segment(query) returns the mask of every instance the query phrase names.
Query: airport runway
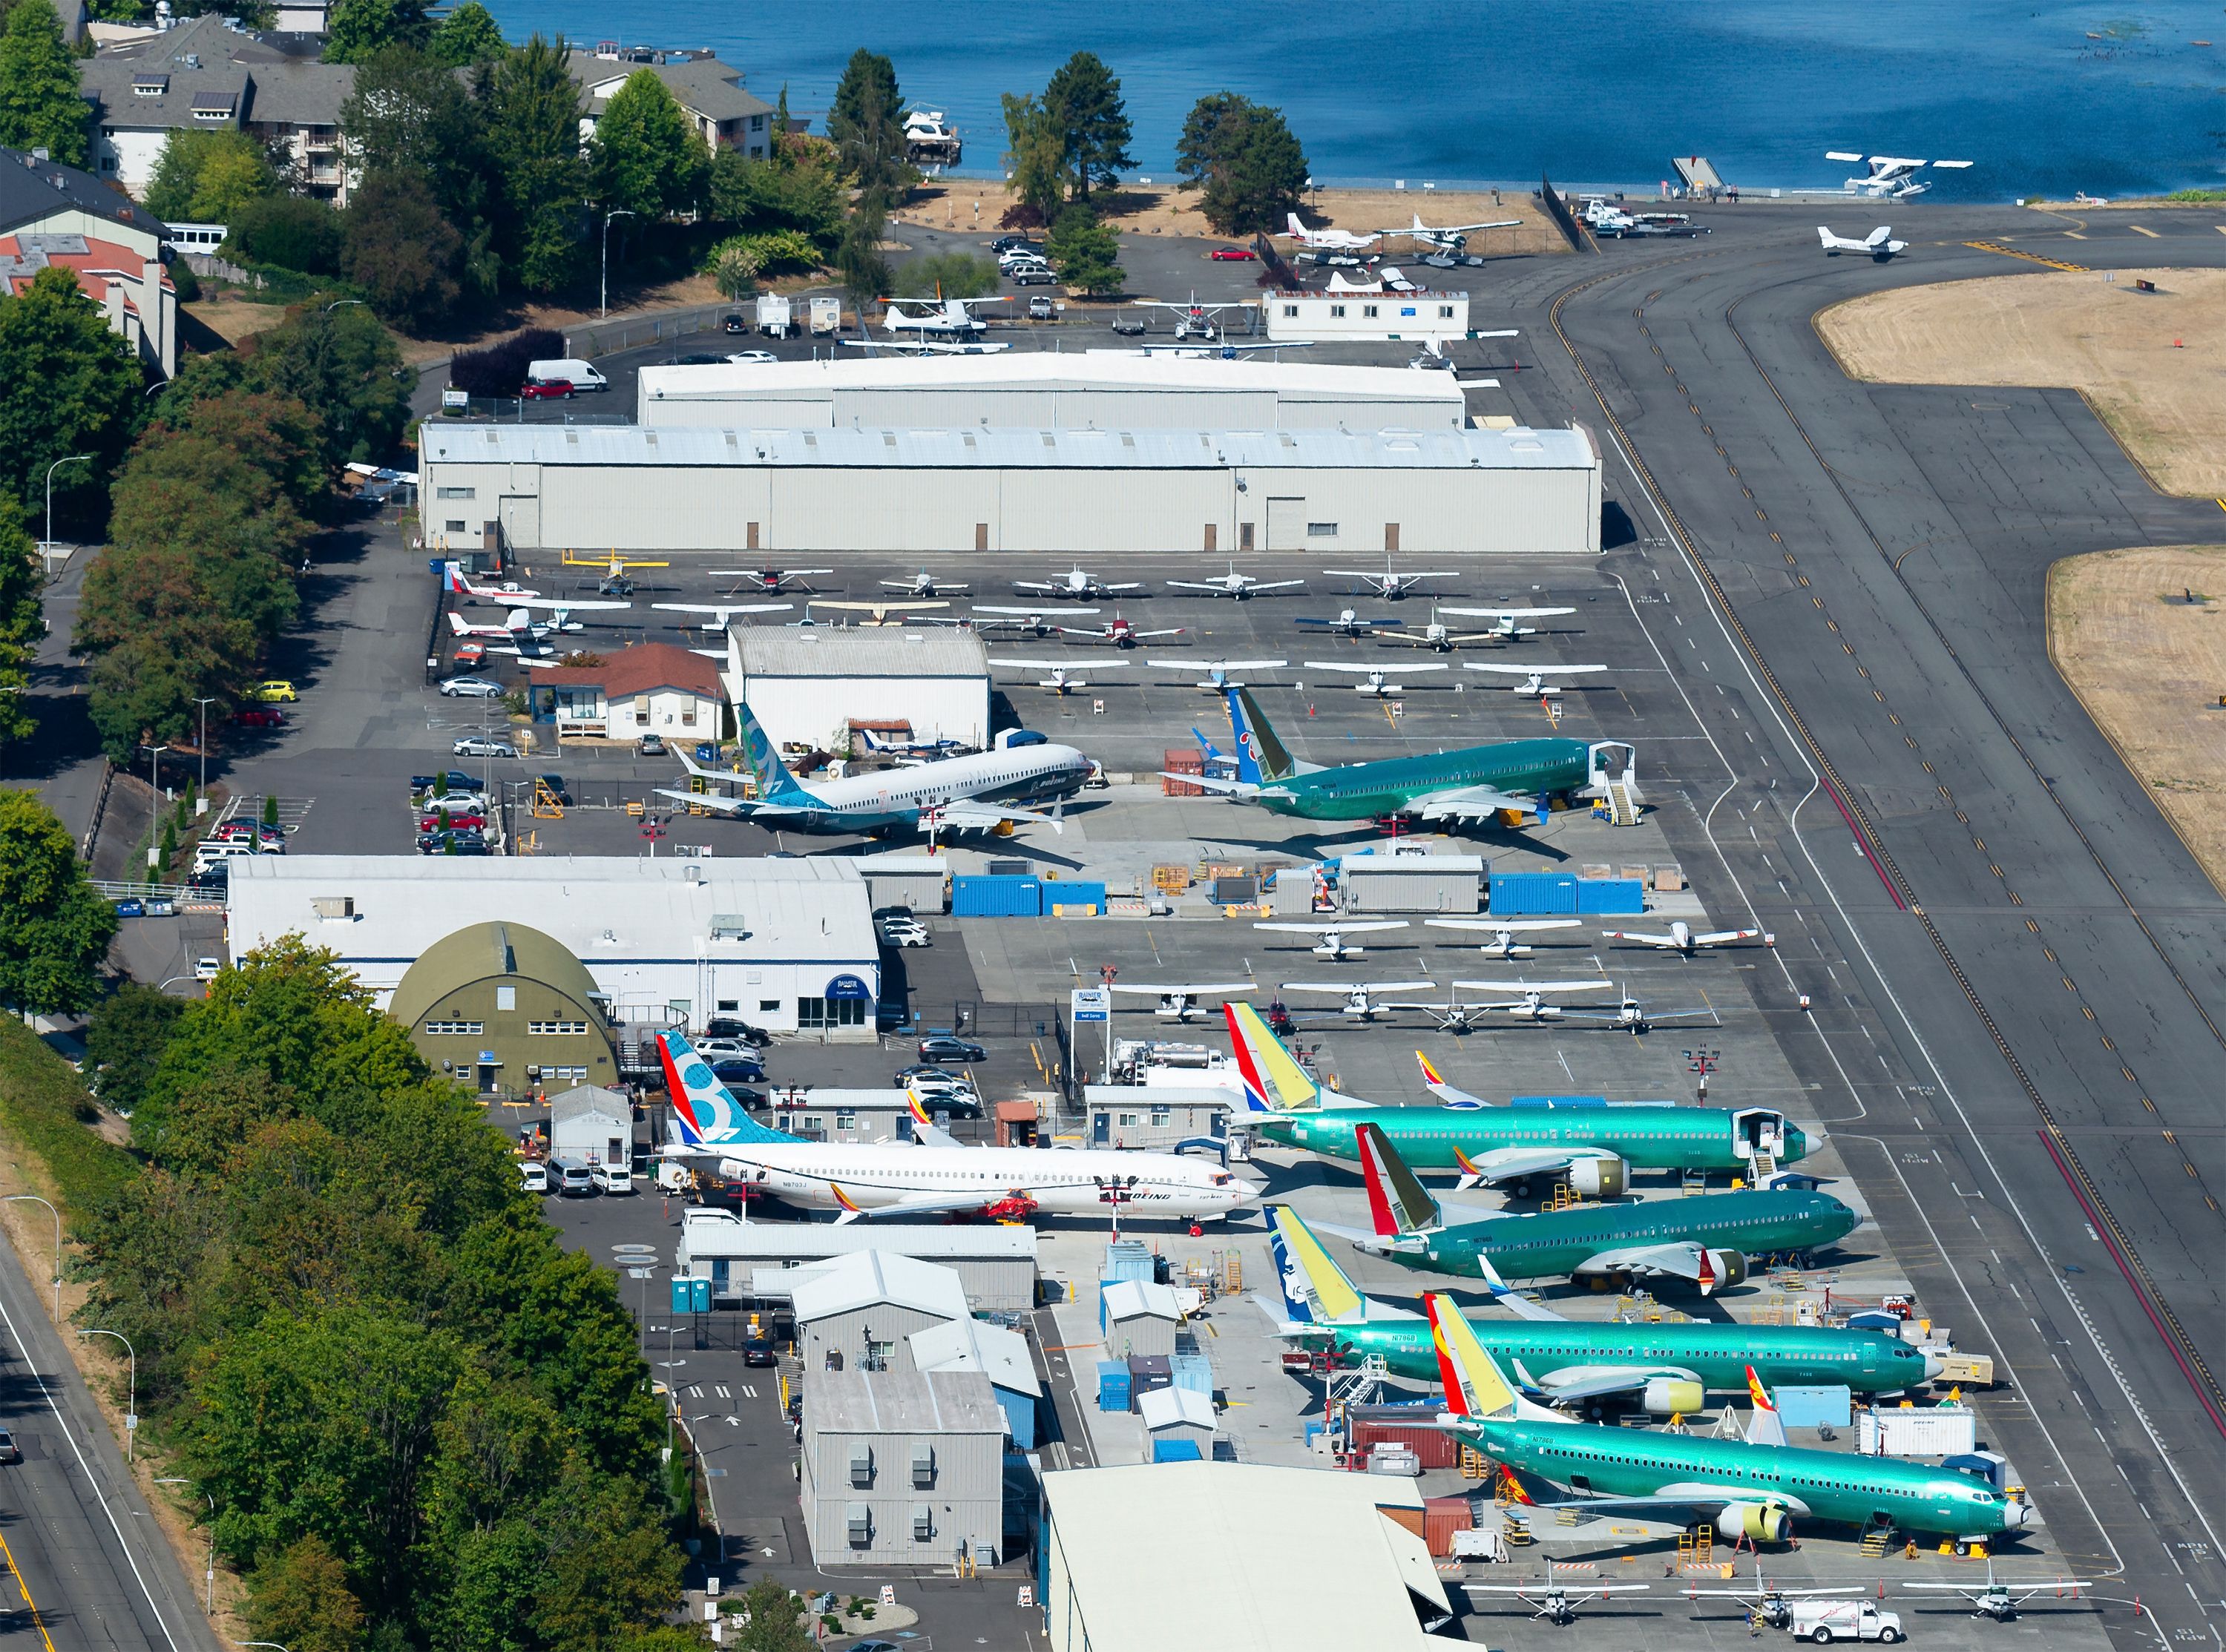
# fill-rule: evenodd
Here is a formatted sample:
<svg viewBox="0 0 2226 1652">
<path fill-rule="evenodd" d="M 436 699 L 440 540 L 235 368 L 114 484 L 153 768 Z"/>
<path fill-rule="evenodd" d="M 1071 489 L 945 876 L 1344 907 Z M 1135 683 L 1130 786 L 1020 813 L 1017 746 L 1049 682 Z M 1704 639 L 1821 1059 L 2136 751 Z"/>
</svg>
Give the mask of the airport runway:
<svg viewBox="0 0 2226 1652">
<path fill-rule="evenodd" d="M 2122 1643 L 2213 1639 L 2226 1623 L 2226 1577 L 2207 1493 L 2226 1469 L 2226 1397 L 2212 1365 L 2226 1338 L 2215 1272 L 2226 1236 L 2216 1198 L 2226 905 L 2055 673 L 2045 653 L 2043 579 L 2056 558 L 2115 546 L 2216 541 L 2226 525 L 2211 502 L 2158 496 L 2072 391 L 1862 386 L 1842 376 L 1809 323 L 1824 304 L 1885 285 L 2017 272 L 2049 258 L 2096 268 L 2226 260 L 2210 213 L 2095 216 L 2084 225 L 2006 209 L 1877 209 L 1916 245 L 1891 267 L 1818 254 L 1816 208 L 1746 206 L 1705 213 L 1714 235 L 1530 267 L 1506 289 L 1542 372 L 1522 380 L 1517 398 L 1541 423 L 1575 416 L 1600 433 L 1642 566 L 1679 613 L 1689 684 L 1727 756 L 1727 794 L 1686 864 L 1713 851 L 1754 901 L 1812 1006 L 1806 1030 L 1789 984 L 1756 977 L 1797 1072 L 1823 1087 L 1821 1109 L 1933 1312 L 2008 1364 L 2012 1395 L 1988 1406 L 1994 1433 L 2032 1482 L 2063 1550 L 2140 1598 L 2151 1617 L 2115 1620 Z"/>
</svg>

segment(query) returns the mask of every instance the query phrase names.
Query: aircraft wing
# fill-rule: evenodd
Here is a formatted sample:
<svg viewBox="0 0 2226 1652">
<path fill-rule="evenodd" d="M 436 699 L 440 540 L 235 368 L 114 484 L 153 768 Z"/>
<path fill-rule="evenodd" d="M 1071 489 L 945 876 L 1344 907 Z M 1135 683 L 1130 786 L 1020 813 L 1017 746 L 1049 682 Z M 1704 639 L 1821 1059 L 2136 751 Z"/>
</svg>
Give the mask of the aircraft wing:
<svg viewBox="0 0 2226 1652">
<path fill-rule="evenodd" d="M 1572 676 L 1607 670 L 1605 664 L 1558 665 L 1526 665 L 1519 664 L 1488 662 L 1468 662 L 1463 667 L 1466 670 L 1527 677 L 1549 677 Z"/>
<path fill-rule="evenodd" d="M 1375 675 L 1385 669 L 1364 664 L 1350 664 L 1307 660 L 1304 663 L 1307 669 L 1367 676 Z M 1415 663 L 1396 670 L 1402 674 L 1443 671 L 1449 668 L 1444 662 Z"/>
<path fill-rule="evenodd" d="M 1457 607 L 1441 604 L 1438 613 L 1463 617 L 1506 619 L 1542 618 L 1568 615 L 1575 612 L 1574 607 Z"/>
<path fill-rule="evenodd" d="M 1008 821 L 1048 824 L 1063 835 L 1063 822 L 1040 812 L 973 800 L 956 800 L 932 812 L 938 816 L 944 824 L 964 829 L 991 829 Z"/>
<path fill-rule="evenodd" d="M 1642 1390 L 1656 1378 L 1699 1382 L 1699 1376 L 1690 1369 L 1665 1364 L 1648 1366 L 1572 1366 L 1557 1370 L 1531 1383 L 1536 1391 L 1555 1401 L 1562 1402 Z"/>
<path fill-rule="evenodd" d="M 696 604 L 662 602 L 650 605 L 654 610 L 722 615 L 727 615 L 792 610 L 794 605 L 787 602 Z M 625 603 L 584 603 L 566 605 L 576 608 L 625 607 L 632 606 Z"/>
<path fill-rule="evenodd" d="M 1502 810 L 1532 813 L 1540 807 L 1536 797 L 1513 796 L 1487 785 L 1452 788 L 1415 797 L 1408 807 L 1425 819 L 1465 819 L 1485 816 Z"/>
<path fill-rule="evenodd" d="M 1161 778 L 1183 781 L 1218 795 L 1250 797 L 1261 789 L 1256 783 L 1193 774 L 1176 774 L 1170 772 L 1161 772 Z"/>
<path fill-rule="evenodd" d="M 907 1218 L 935 1214 L 979 1214 L 1010 1195 L 991 1195 L 979 1190 L 966 1192 L 911 1194 L 894 1203 L 869 1208 L 858 1205 L 838 1183 L 830 1181 L 830 1191 L 842 1209 L 835 1225 L 846 1225 L 857 1221 L 891 1218 Z"/>
<path fill-rule="evenodd" d="M 1002 618 L 1039 619 L 1056 613 L 1061 617 L 1095 613 L 1100 611 L 1093 606 L 1070 606 L 1063 604 L 1054 608 L 986 605 L 975 605 L 970 612 L 976 615 L 986 614 Z M 1038 587 L 1047 590 L 1049 587 Z"/>
<path fill-rule="evenodd" d="M 1705 1249 L 1688 1240 L 1661 1244 L 1615 1247 L 1594 1254 L 1573 1271 L 1580 1274 L 1629 1273 L 1644 1275 L 1675 1277 L 1700 1284 L 1704 1273 L 1713 1273 L 1710 1266 L 1704 1263 Z"/>
<path fill-rule="evenodd" d="M 1302 588 L 1306 582 L 1304 579 L 1268 581 L 1250 581 L 1243 588 L 1249 591 L 1256 592 L 1283 588 Z"/>
<path fill-rule="evenodd" d="M 1759 929 L 1740 929 L 1701 933 L 1692 936 L 1693 944 L 1697 946 L 1720 945 L 1746 940 L 1765 938 L 1764 932 Z"/>
<path fill-rule="evenodd" d="M 1507 1147 L 1472 1155 L 1461 1153 L 1462 1185 L 1497 1185 L 1503 1183 L 1524 1180 L 1541 1173 L 1564 1170 L 1579 1158 L 1601 1156 L 1594 1151 L 1582 1148 L 1571 1149 L 1542 1146 L 1535 1147 Z"/>
<path fill-rule="evenodd" d="M 1263 670 L 1281 668 L 1288 663 L 1280 658 L 1202 660 L 1167 658 L 1153 657 L 1147 663 L 1156 668 L 1180 670 L 1223 671 Z M 1139 637 L 1164 633 L 1140 632 Z"/>
<path fill-rule="evenodd" d="M 746 818 L 770 816 L 793 816 L 807 812 L 788 805 L 729 797 L 714 793 L 696 793 L 658 787 L 655 793 L 687 804 L 707 808 L 721 814 Z"/>
<path fill-rule="evenodd" d="M 1249 981 L 1242 982 L 1228 982 L 1197 984 L 1114 983 L 1110 989 L 1114 992 L 1161 997 L 1177 995 L 1192 996 L 1220 995 L 1256 991 L 1257 983 Z"/>
<path fill-rule="evenodd" d="M 1166 580 L 1165 583 L 1173 588 L 1199 590 L 1224 594 L 1229 588 L 1225 584 L 1216 582 Z"/>
<path fill-rule="evenodd" d="M 1673 947 L 1678 944 L 1674 935 L 1617 931 L 1601 931 L 1601 936 L 1605 938 L 1643 944 L 1661 948 Z"/>
<path fill-rule="evenodd" d="M 572 612 L 626 610 L 633 607 L 631 602 L 620 600 L 576 600 L 534 597 L 518 593 L 498 593 L 502 600 L 515 607 Z"/>
</svg>

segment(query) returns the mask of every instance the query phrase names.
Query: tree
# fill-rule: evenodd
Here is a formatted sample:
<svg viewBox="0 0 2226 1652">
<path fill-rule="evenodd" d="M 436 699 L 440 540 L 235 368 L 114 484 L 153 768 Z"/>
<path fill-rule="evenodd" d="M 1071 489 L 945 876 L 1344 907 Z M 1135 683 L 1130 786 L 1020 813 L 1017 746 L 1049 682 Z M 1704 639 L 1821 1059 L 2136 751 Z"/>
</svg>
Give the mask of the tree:
<svg viewBox="0 0 2226 1652">
<path fill-rule="evenodd" d="M 910 298 L 973 298 L 995 294 L 1000 283 L 1000 271 L 994 259 L 958 252 L 915 256 L 906 260 L 895 274 L 894 295 Z"/>
<path fill-rule="evenodd" d="M 360 60 L 351 92 L 340 109 L 340 130 L 358 152 L 352 159 L 366 173 L 415 173 L 424 181 L 439 208 L 460 235 L 468 238 L 485 206 L 487 193 L 483 112 L 452 68 L 414 45 L 398 42 L 381 47 Z"/>
<path fill-rule="evenodd" d="M 433 32 L 422 0 L 342 0 L 331 20 L 323 60 L 334 64 L 363 64 L 382 49 L 398 45 L 414 48 L 425 47 Z"/>
<path fill-rule="evenodd" d="M 77 67 L 51 0 L 20 0 L 6 13 L 4 34 L 0 34 L 0 144 L 25 150 L 44 147 L 56 162 L 82 167 L 87 154 L 87 107 L 80 94 Z"/>
<path fill-rule="evenodd" d="M 343 241 L 342 223 L 338 213 L 328 203 L 309 197 L 276 194 L 254 200 L 224 220 L 229 226 L 227 245 L 240 259 L 312 275 L 331 275 L 338 272 Z"/>
<path fill-rule="evenodd" d="M 537 34 L 496 63 L 487 81 L 486 149 L 500 181 L 493 207 L 497 249 L 515 280 L 530 292 L 544 293 L 563 288 L 578 273 L 584 248 L 582 209 L 588 189 L 588 175 L 579 142 L 580 93 L 567 67 L 568 49 Z"/>
<path fill-rule="evenodd" d="M 111 1109 L 128 1113 L 138 1107 L 188 1002 L 138 982 L 127 981 L 93 1009 L 85 1036 L 86 1058 L 99 1096 Z"/>
<path fill-rule="evenodd" d="M 99 997 L 98 968 L 118 925 L 114 910 L 87 882 L 68 829 L 35 795 L 25 791 L 0 787 L 0 910 L 8 915 L 0 927 L 0 1005 L 25 1013 L 72 1012 L 90 1007 Z"/>
<path fill-rule="evenodd" d="M 24 524 L 22 510 L 13 497 L 0 493 L 0 746 L 28 738 L 36 728 L 24 697 L 42 629 L 41 596 L 42 581 L 33 541 Z"/>
<path fill-rule="evenodd" d="M 806 238 L 824 259 L 840 239 L 847 206 L 846 193 L 839 172 L 824 154 L 783 152 L 773 160 L 752 159 L 724 148 L 712 156 L 709 200 L 711 218 L 749 233 L 792 232 Z"/>
<path fill-rule="evenodd" d="M 300 1539 L 258 1568 L 252 1577 L 247 1620 L 251 1634 L 295 1652 L 354 1652 L 362 1642 L 365 1617 L 361 1604 L 348 1587 L 347 1569 L 321 1537 L 313 1534 Z"/>
<path fill-rule="evenodd" d="M 760 263 L 758 250 L 747 238 L 736 236 L 714 248 L 707 266 L 722 295 L 736 302 L 754 291 Z"/>
<path fill-rule="evenodd" d="M 702 206 L 710 157 L 691 121 L 653 71 L 645 68 L 632 73 L 608 102 L 594 133 L 591 162 L 596 194 L 608 206 L 630 210 L 652 220 Z"/>
<path fill-rule="evenodd" d="M 442 214 L 423 176 L 411 171 L 369 173 L 358 187 L 344 216 L 342 272 L 369 295 L 372 308 L 391 322 L 422 327 L 434 323 L 449 312 L 461 292 L 459 269 L 464 240 Z"/>
<path fill-rule="evenodd" d="M 800 1622 L 804 1605 L 786 1585 L 766 1577 L 753 1583 L 742 1597 L 743 1621 L 732 1637 L 737 1652 L 811 1652 L 817 1643 Z"/>
<path fill-rule="evenodd" d="M 100 310 L 86 299 L 70 270 L 54 266 L 37 272 L 28 290 L 13 296 L 0 291 L 0 385 L 9 388 L 0 397 L 0 488 L 21 500 L 27 510 L 42 509 L 48 467 L 70 454 L 91 454 L 91 464 L 66 465 L 54 475 L 55 502 L 64 522 L 82 505 L 96 510 L 113 466 L 130 438 L 143 386 L 143 374 L 121 340 L 109 330 Z"/>
<path fill-rule="evenodd" d="M 1077 198 L 1086 202 L 1093 181 L 1110 184 L 1121 170 L 1135 164 L 1127 150 L 1133 131 L 1120 95 L 1120 82 L 1093 52 L 1076 52 L 1052 78 L 1043 95 L 1042 106 L 1060 142 L 1063 162 L 1075 181 Z"/>
<path fill-rule="evenodd" d="M 1045 253 L 1065 286 L 1089 295 L 1118 292 L 1125 276 L 1118 263 L 1119 250 L 1117 232 L 1100 224 L 1089 208 L 1077 202 L 1063 212 L 1046 238 Z"/>
<path fill-rule="evenodd" d="M 509 51 L 493 15 L 478 0 L 463 0 L 433 30 L 429 48 L 434 57 L 456 68 L 500 61 Z"/>
<path fill-rule="evenodd" d="M 893 63 L 889 58 L 860 47 L 852 55 L 838 84 L 827 121 L 827 134 L 835 145 L 843 169 L 851 175 L 859 191 L 861 208 L 870 203 L 884 216 L 917 175 L 905 160 L 903 108 Z"/>
<path fill-rule="evenodd" d="M 1185 188 L 1202 190 L 1201 206 L 1209 223 L 1220 233 L 1231 236 L 1276 232 L 1301 205 L 1308 175 L 1307 161 L 1279 110 L 1255 105 L 1236 93 L 1222 92 L 1200 99 L 1187 118 L 1177 148 L 1178 167 Z"/>
<path fill-rule="evenodd" d="M 1039 97 L 1003 94 L 1002 104 L 1009 144 L 1004 157 L 1009 175 L 1008 188 L 1034 224 L 1048 224 L 1056 214 L 1063 193 L 1064 143 L 1061 136 Z"/>
<path fill-rule="evenodd" d="M 890 269 L 878 245 L 885 222 L 881 211 L 868 200 L 862 199 L 849 218 L 836 249 L 836 264 L 847 296 L 862 321 L 868 304 L 889 293 Z"/>
<path fill-rule="evenodd" d="M 395 452 L 409 418 L 410 381 L 398 345 L 373 315 L 359 306 L 328 309 L 312 304 L 280 326 L 255 336 L 247 369 L 254 384 L 292 397 L 316 415 L 322 437 L 319 461 L 328 473 L 348 460 L 384 461 Z"/>
<path fill-rule="evenodd" d="M 279 193 L 279 179 L 262 146 L 246 133 L 232 130 L 205 131 L 175 130 L 169 133 L 144 197 L 149 211 L 164 220 L 234 224 L 250 204 Z"/>
</svg>

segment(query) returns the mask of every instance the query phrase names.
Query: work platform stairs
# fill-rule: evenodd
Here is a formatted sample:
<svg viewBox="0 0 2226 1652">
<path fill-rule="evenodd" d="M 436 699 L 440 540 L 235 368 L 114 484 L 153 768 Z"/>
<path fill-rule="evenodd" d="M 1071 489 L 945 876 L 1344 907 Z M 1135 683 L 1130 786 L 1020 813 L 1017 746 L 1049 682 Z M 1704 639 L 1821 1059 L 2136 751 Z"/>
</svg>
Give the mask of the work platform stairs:
<svg viewBox="0 0 2226 1652">
<path fill-rule="evenodd" d="M 1611 823 L 1619 827 L 1637 824 L 1639 818 L 1639 807 L 1633 786 L 1628 780 L 1609 780 L 1603 785 L 1603 801 L 1606 808 Z"/>
</svg>

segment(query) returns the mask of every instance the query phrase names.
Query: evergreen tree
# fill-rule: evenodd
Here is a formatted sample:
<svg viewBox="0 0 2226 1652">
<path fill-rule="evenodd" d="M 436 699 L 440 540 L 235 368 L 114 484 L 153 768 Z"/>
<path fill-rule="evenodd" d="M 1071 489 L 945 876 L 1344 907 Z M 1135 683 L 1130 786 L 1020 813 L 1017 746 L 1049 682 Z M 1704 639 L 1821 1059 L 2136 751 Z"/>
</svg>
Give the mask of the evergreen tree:
<svg viewBox="0 0 2226 1652">
<path fill-rule="evenodd" d="M 702 206 L 711 159 L 691 121 L 653 71 L 645 68 L 633 73 L 609 100 L 596 126 L 592 146 L 592 162 L 596 194 L 607 206 L 631 210 L 651 220 Z"/>
<path fill-rule="evenodd" d="M 461 294 L 464 239 L 442 213 L 423 175 L 407 169 L 369 172 L 357 187 L 344 217 L 341 267 L 347 277 L 366 293 L 374 309 L 389 321 L 420 328 L 435 323 L 448 315 Z"/>
<path fill-rule="evenodd" d="M 5 15 L 5 33 L 0 33 L 0 144 L 22 149 L 45 149 L 54 161 L 82 167 L 86 158 L 88 110 L 80 93 L 78 70 L 51 0 L 19 0 Z"/>
<path fill-rule="evenodd" d="M 1040 97 L 1006 93 L 1002 99 L 1009 145 L 1004 157 L 1008 175 L 1008 189 L 1015 198 L 1027 220 L 1046 225 L 1056 216 L 1063 192 L 1064 141 Z"/>
<path fill-rule="evenodd" d="M 1093 182 L 1111 184 L 1121 170 L 1135 164 L 1127 148 L 1133 133 L 1120 93 L 1120 82 L 1093 52 L 1077 52 L 1052 78 L 1042 97 L 1042 107 L 1059 140 L 1063 163 L 1074 181 L 1077 199 L 1086 202 Z"/>
<path fill-rule="evenodd" d="M 24 697 L 41 632 L 41 572 L 34 543 L 25 526 L 22 508 L 12 496 L 0 492 L 0 747 L 29 737 L 35 727 Z"/>
<path fill-rule="evenodd" d="M 852 56 L 838 85 L 827 122 L 827 134 L 836 146 L 843 168 L 852 175 L 861 195 L 861 206 L 870 201 L 885 215 L 917 175 L 904 159 L 903 108 L 892 60 L 861 48 Z"/>
<path fill-rule="evenodd" d="M 1116 232 L 1101 224 L 1088 207 L 1078 202 L 1066 207 L 1046 238 L 1045 252 L 1063 285 L 1091 296 L 1118 291 L 1125 275 L 1118 263 L 1118 239 Z"/>
<path fill-rule="evenodd" d="M 453 69 L 417 47 L 397 43 L 380 48 L 359 62 L 351 94 L 340 109 L 340 130 L 358 149 L 354 161 L 366 174 L 413 172 L 423 180 L 439 209 L 461 236 L 469 237 L 484 213 L 487 171 L 482 111 Z"/>
<path fill-rule="evenodd" d="M 512 277 L 529 292 L 544 293 L 561 289 L 577 273 L 583 248 L 582 225 L 588 177 L 578 140 L 581 97 L 567 67 L 568 49 L 537 32 L 525 45 L 508 53 L 492 69 L 486 94 L 487 150 L 499 178 L 499 197 L 493 204 L 497 248 Z"/>
<path fill-rule="evenodd" d="M 480 0 L 464 0 L 434 28 L 428 48 L 432 56 L 454 67 L 501 61 L 508 49 L 494 16 Z"/>
<path fill-rule="evenodd" d="M 342 0 L 332 17 L 322 60 L 330 63 L 362 64 L 384 49 L 398 45 L 421 50 L 429 42 L 433 29 L 422 0 Z"/>
<path fill-rule="evenodd" d="M 118 924 L 112 907 L 87 882 L 68 829 L 37 797 L 26 791 L 0 788 L 0 909 L 8 918 L 0 927 L 0 1007 L 23 1013 L 69 1012 L 88 1007 L 99 996 L 98 969 Z"/>
<path fill-rule="evenodd" d="M 48 467 L 68 454 L 91 454 L 92 463 L 67 465 L 54 473 L 57 528 L 95 515 L 114 466 L 131 438 L 144 385 L 140 368 L 96 307 L 86 302 L 71 270 L 52 266 L 37 273 L 28 289 L 16 296 L 0 292 L 0 490 L 10 493 L 29 511 L 43 511 Z"/>
<path fill-rule="evenodd" d="M 1303 151 L 1278 110 L 1255 105 L 1236 93 L 1222 92 L 1200 99 L 1186 120 L 1176 152 L 1184 188 L 1202 191 L 1201 206 L 1210 224 L 1220 233 L 1231 236 L 1277 232 L 1301 203 L 1309 168 Z"/>
</svg>

